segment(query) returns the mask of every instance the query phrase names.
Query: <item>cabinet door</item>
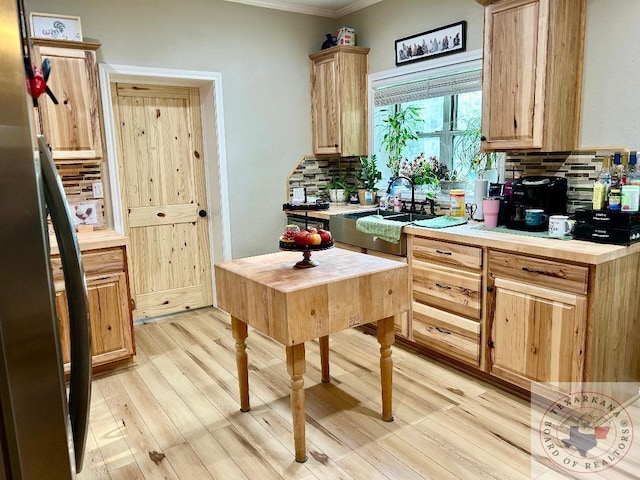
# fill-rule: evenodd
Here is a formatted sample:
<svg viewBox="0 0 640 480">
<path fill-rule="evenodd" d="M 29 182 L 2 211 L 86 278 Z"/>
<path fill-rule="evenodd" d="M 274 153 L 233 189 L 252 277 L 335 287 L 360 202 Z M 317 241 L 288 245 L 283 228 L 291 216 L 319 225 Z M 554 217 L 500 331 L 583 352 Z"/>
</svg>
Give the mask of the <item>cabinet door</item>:
<svg viewBox="0 0 640 480">
<path fill-rule="evenodd" d="M 91 324 L 92 362 L 94 367 L 129 358 L 134 355 L 131 325 L 131 316 L 128 301 L 126 274 L 123 272 L 87 278 L 87 288 L 89 304 L 89 316 Z M 65 364 L 65 371 L 69 370 L 69 323 L 65 291 L 56 292 L 56 305 L 58 312 L 62 344 L 63 360 Z"/>
<path fill-rule="evenodd" d="M 549 0 L 518 0 L 493 4 L 485 9 L 484 59 L 483 64 L 483 102 L 482 125 L 483 134 L 486 139 L 483 144 L 484 149 L 542 148 L 542 141 L 544 110 L 544 89 L 545 83 Z"/>
<path fill-rule="evenodd" d="M 340 153 L 340 131 L 341 133 L 339 96 L 338 85 L 338 66 L 337 57 L 333 55 L 312 61 L 312 72 L 311 76 L 312 92 L 311 104 L 312 116 L 313 150 L 315 154 L 331 154 Z"/>
<path fill-rule="evenodd" d="M 531 389 L 531 381 L 554 383 L 576 383 L 582 381 L 586 318 L 586 297 L 574 294 L 561 292 L 514 281 L 496 278 L 493 293 L 494 307 L 492 321 L 491 340 L 493 348 L 491 352 L 491 373 L 508 381 L 527 389 Z"/>
<path fill-rule="evenodd" d="M 54 159 L 93 159 L 102 157 L 102 143 L 99 105 L 100 105 L 95 52 L 90 50 L 41 46 L 34 46 L 35 60 L 39 65 L 45 57 L 51 60 L 51 72 L 48 83 L 60 104 L 56 105 L 45 95 L 41 96 L 38 102 L 43 132 L 52 149 Z"/>
</svg>

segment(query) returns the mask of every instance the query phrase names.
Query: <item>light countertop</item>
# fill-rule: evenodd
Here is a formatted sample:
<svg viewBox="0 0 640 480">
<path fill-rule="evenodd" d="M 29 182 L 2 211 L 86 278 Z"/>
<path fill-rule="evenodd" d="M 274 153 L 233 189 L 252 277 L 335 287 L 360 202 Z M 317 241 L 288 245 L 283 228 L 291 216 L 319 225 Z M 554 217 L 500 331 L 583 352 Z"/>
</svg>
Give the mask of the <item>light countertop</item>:
<svg viewBox="0 0 640 480">
<path fill-rule="evenodd" d="M 97 250 L 100 249 L 117 247 L 129 244 L 128 243 L 128 238 L 125 236 L 113 230 L 107 229 L 102 230 L 95 230 L 91 232 L 81 232 L 77 234 L 79 246 L 81 251 Z M 59 254 L 58 244 L 54 235 L 50 235 L 51 254 L 55 255 Z"/>
<path fill-rule="evenodd" d="M 460 243 L 482 247 L 487 247 L 517 253 L 540 256 L 577 263 L 588 264 L 599 264 L 628 255 L 640 252 L 640 243 L 633 244 L 630 247 L 577 240 L 567 240 L 535 237 L 473 228 L 483 223 L 472 221 L 463 225 L 439 229 L 435 229 L 412 226 L 404 226 L 404 232 L 411 235 L 416 235 L 449 242 Z"/>
</svg>

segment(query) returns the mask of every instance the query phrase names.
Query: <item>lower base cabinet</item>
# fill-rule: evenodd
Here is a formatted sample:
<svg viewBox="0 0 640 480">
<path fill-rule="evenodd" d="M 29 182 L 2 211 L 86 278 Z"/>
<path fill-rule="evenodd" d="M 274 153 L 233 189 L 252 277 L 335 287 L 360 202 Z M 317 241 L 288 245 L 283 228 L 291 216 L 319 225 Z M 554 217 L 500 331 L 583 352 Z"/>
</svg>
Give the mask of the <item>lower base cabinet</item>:
<svg viewBox="0 0 640 480">
<path fill-rule="evenodd" d="M 496 278 L 494 282 L 495 308 L 492 321 L 491 343 L 491 374 L 528 390 L 532 381 L 550 384 L 562 391 L 570 391 L 572 385 L 578 384 L 583 379 L 584 350 L 586 327 L 587 297 L 501 278 Z"/>
<path fill-rule="evenodd" d="M 129 290 L 125 251 L 124 247 L 90 252 L 82 255 L 85 270 L 91 331 L 92 353 L 92 364 L 95 370 L 101 367 L 131 359 L 135 353 L 132 320 L 131 298 Z M 62 345 L 62 354 L 65 367 L 65 372 L 69 372 L 70 364 L 69 318 L 66 294 L 58 257 L 53 257 L 54 275 L 56 282 L 56 301 Z"/>
</svg>

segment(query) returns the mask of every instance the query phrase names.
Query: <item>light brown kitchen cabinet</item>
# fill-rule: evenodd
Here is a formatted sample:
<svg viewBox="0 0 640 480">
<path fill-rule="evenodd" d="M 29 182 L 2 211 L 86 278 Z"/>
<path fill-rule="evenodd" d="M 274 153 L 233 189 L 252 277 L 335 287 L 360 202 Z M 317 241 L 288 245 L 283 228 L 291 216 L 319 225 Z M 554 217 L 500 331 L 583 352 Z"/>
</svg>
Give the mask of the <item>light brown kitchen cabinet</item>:
<svg viewBox="0 0 640 480">
<path fill-rule="evenodd" d="M 319 155 L 327 154 L 344 156 L 367 155 L 367 98 L 368 48 L 348 46 L 336 46 L 310 55 L 311 63 L 311 104 L 313 153 Z"/>
<path fill-rule="evenodd" d="M 505 0 L 499 1 L 477 0 L 485 6 L 484 24 L 482 132 L 482 147 L 484 151 L 572 151 L 578 146 L 585 22 L 585 0 Z"/>
<path fill-rule="evenodd" d="M 418 236 L 410 235 L 408 247 L 411 279 L 410 283 L 412 303 L 411 320 L 411 339 L 417 344 L 476 367 L 480 366 L 480 354 L 482 303 L 482 249 L 469 246 L 447 243 Z"/>
<path fill-rule="evenodd" d="M 45 94 L 38 99 L 38 109 L 42 132 L 51 147 L 54 160 L 72 159 L 79 160 L 103 158 L 103 147 L 100 114 L 100 99 L 96 57 L 96 50 L 100 47 L 100 43 L 33 39 L 33 60 L 39 67 L 45 57 L 51 60 L 51 71 L 48 84 L 60 104 L 56 105 Z"/>
<path fill-rule="evenodd" d="M 131 359 L 135 353 L 132 320 L 131 296 L 129 289 L 125 247 L 116 247 L 97 251 L 83 252 L 82 257 L 86 280 L 88 298 L 92 348 L 92 364 L 95 370 Z M 69 315 L 63 280 L 63 274 L 59 256 L 55 255 L 51 258 L 56 290 L 56 301 L 62 344 L 62 352 L 65 371 L 69 372 L 70 364 Z"/>
<path fill-rule="evenodd" d="M 586 297 L 505 279 L 497 278 L 494 282 L 495 308 L 493 313 L 491 337 L 491 374 L 526 389 L 530 388 L 531 381 L 553 384 L 560 382 L 565 385 L 574 385 L 582 381 L 586 322 Z"/>
</svg>

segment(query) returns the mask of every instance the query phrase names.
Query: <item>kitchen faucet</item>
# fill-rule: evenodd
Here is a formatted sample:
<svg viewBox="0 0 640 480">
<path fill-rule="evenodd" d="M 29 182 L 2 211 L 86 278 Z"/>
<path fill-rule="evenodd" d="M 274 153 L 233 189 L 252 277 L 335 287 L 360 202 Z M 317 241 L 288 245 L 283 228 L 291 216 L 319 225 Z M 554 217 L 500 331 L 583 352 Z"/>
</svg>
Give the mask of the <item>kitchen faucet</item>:
<svg viewBox="0 0 640 480">
<path fill-rule="evenodd" d="M 386 193 L 389 194 L 393 185 L 399 180 L 407 180 L 411 186 L 411 202 L 409 210 L 410 213 L 420 213 L 425 212 L 426 214 L 424 207 L 428 201 L 430 210 L 431 215 L 435 215 L 435 204 L 434 200 L 430 198 L 426 198 L 425 202 L 421 202 L 422 207 L 420 211 L 416 210 L 415 193 L 415 183 L 410 177 L 404 176 L 397 176 L 390 181 Z"/>
</svg>

